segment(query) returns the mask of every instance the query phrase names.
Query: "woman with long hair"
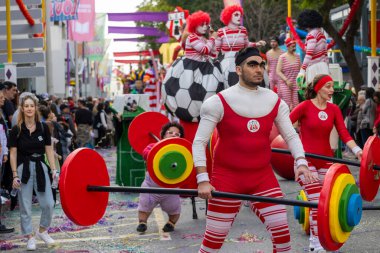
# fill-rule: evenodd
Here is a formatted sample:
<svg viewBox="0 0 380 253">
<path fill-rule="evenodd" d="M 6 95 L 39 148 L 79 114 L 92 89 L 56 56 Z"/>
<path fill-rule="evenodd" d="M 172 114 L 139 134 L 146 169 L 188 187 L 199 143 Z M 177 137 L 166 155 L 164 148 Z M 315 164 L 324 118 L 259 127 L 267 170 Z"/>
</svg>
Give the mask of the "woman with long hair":
<svg viewBox="0 0 380 253">
<path fill-rule="evenodd" d="M 292 123 L 298 122 L 300 129 L 300 136 L 305 152 L 332 157 L 333 157 L 333 152 L 330 145 L 330 134 L 334 126 L 335 126 L 339 135 L 342 140 L 352 151 L 360 161 L 363 152 L 350 135 L 344 123 L 342 114 L 338 106 L 330 102 L 334 91 L 332 78 L 328 75 L 321 74 L 314 77 L 313 81 L 309 83 L 305 94 L 306 100 L 293 109 L 290 116 Z M 313 159 L 307 159 L 309 168 L 312 173 L 318 175 L 319 181 L 307 182 L 302 174 L 296 179 L 306 193 L 309 201 L 319 201 L 319 198 L 325 176 L 331 164 L 325 161 Z M 310 211 L 310 250 L 317 252 L 324 251 L 318 239 L 317 218 L 317 209 L 311 208 Z"/>
<path fill-rule="evenodd" d="M 9 143 L 10 149 L 10 160 L 13 177 L 13 188 L 19 189 L 19 198 L 21 225 L 21 231 L 28 239 L 27 246 L 27 250 L 36 250 L 36 244 L 35 237 L 42 240 L 48 245 L 53 244 L 54 241 L 47 232 L 52 220 L 54 203 L 48 171 L 50 168 L 54 179 L 58 176 L 55 165 L 53 148 L 51 144 L 51 136 L 47 125 L 40 121 L 40 117 L 37 111 L 38 101 L 37 97 L 33 95 L 26 95 L 21 101 L 17 124 L 12 129 L 10 133 Z M 35 192 L 42 211 L 40 221 L 39 229 L 34 233 L 32 223 L 32 201 L 33 189 Z M 47 166 L 44 161 L 44 154 L 46 154 L 51 167 Z"/>
</svg>

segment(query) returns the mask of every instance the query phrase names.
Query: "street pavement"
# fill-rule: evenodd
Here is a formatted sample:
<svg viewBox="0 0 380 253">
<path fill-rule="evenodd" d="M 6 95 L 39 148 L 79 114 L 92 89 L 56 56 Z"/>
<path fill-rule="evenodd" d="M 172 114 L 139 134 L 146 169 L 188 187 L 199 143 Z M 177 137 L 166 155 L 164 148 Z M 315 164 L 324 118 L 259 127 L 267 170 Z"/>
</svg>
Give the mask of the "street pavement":
<svg viewBox="0 0 380 253">
<path fill-rule="evenodd" d="M 52 237 L 56 242 L 55 246 L 47 247 L 39 240 L 37 246 L 37 252 L 56 252 L 60 253 L 89 252 L 154 253 L 196 253 L 200 247 L 205 227 L 205 201 L 197 198 L 196 203 L 198 219 L 192 219 L 192 207 L 190 199 L 182 199 L 182 210 L 181 217 L 173 233 L 165 233 L 161 230 L 167 220 L 166 214 L 162 212 L 160 208 L 155 209 L 148 222 L 148 229 L 145 234 L 138 234 L 135 229 L 138 223 L 137 214 L 137 208 L 138 194 L 112 193 L 110 198 L 105 216 L 95 226 L 85 227 L 77 226 L 68 220 L 62 209 L 60 204 L 56 205 L 52 225 L 49 230 Z M 251 253 L 272 252 L 272 246 L 270 238 L 265 228 L 249 208 L 243 205 L 223 246 L 220 253 Z M 380 252 L 380 232 L 379 211 L 363 211 L 361 223 L 355 228 L 347 242 L 338 252 Z M 11 234 L 0 235 L 0 249 L 12 252 L 25 252 L 26 246 L 26 240 L 20 235 L 19 216 L 18 206 L 14 211 L 9 211 L 9 204 L 3 208 L 2 222 L 8 226 L 14 226 L 16 231 Z M 293 216 L 293 207 L 287 206 L 291 238 L 293 252 L 307 252 L 308 246 L 308 236 L 302 231 L 300 226 Z M 106 161 L 112 184 L 114 180 L 116 168 L 116 154 L 115 149 L 99 150 Z M 296 182 L 284 180 L 279 177 L 280 185 L 287 198 L 294 200 L 300 188 Z M 33 225 L 37 228 L 40 216 L 40 210 L 38 204 L 33 204 Z M 380 205 L 380 196 L 372 203 L 364 203 L 368 205 Z M 358 168 L 351 167 L 351 171 L 357 178 Z"/>
</svg>

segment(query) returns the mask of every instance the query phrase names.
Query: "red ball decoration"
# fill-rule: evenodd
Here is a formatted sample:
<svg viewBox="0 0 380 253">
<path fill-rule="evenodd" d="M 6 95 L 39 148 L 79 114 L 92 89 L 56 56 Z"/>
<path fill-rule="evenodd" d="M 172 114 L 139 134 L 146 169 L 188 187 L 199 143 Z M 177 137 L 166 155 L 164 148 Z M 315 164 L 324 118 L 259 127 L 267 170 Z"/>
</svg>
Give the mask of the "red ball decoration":
<svg viewBox="0 0 380 253">
<path fill-rule="evenodd" d="M 290 180 L 294 180 L 295 176 L 294 171 L 294 158 L 289 154 L 284 154 L 276 153 L 272 152 L 271 161 L 272 166 L 274 171 L 280 176 L 286 179 Z M 271 148 L 275 148 L 284 149 L 288 150 L 288 146 L 280 134 L 272 141 L 271 146 Z"/>
</svg>

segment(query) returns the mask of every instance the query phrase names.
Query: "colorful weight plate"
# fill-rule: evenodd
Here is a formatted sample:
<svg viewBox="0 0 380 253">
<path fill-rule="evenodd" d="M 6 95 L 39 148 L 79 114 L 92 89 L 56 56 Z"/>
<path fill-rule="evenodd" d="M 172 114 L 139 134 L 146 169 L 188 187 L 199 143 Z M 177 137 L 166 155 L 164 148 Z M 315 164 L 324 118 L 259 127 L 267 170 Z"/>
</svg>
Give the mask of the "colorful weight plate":
<svg viewBox="0 0 380 253">
<path fill-rule="evenodd" d="M 353 194 L 352 194 L 349 200 L 347 215 L 348 220 L 348 224 L 353 227 L 358 225 L 360 222 L 362 214 L 362 206 L 363 208 L 362 198 L 360 194 L 355 194 L 357 193 Z"/>
<path fill-rule="evenodd" d="M 359 179 L 360 193 L 363 199 L 367 201 L 373 201 L 377 194 L 379 189 L 380 183 L 380 171 L 376 170 L 373 170 L 372 165 L 380 165 L 380 139 L 374 136 L 368 137 L 368 139 L 364 147 L 363 152 L 360 169 Z"/>
<path fill-rule="evenodd" d="M 345 188 L 343 192 L 339 201 L 339 219 L 340 225 L 343 231 L 346 232 L 350 232 L 352 231 L 354 227 L 349 225 L 348 222 L 348 213 L 347 215 L 349 201 L 352 194 L 359 193 L 359 191 L 356 185 L 354 184 L 350 184 L 345 187 Z"/>
<path fill-rule="evenodd" d="M 329 223 L 330 218 L 329 213 L 330 196 L 331 196 L 333 186 L 336 179 L 340 174 L 349 174 L 350 172 L 346 165 L 338 164 L 333 164 L 329 169 L 326 174 L 321 192 L 318 207 L 318 234 L 321 245 L 328 251 L 334 251 L 339 249 L 343 244 L 335 242 L 332 238 L 331 235 Z"/>
<path fill-rule="evenodd" d="M 139 115 L 133 119 L 129 126 L 128 133 L 128 139 L 132 147 L 135 151 L 141 155 L 146 146 L 151 143 L 155 143 L 158 141 L 150 135 L 152 134 L 160 139 L 160 133 L 162 126 L 169 122 L 168 118 L 162 114 L 157 112 L 144 112 Z"/>
<path fill-rule="evenodd" d="M 343 231 L 340 225 L 339 218 L 339 203 L 343 192 L 346 187 L 350 184 L 355 184 L 355 178 L 350 174 L 340 174 L 334 182 L 332 189 L 330 198 L 329 211 L 329 222 L 332 239 L 336 242 L 340 243 L 344 243 L 350 237 L 350 232 Z"/>
<path fill-rule="evenodd" d="M 302 207 L 300 207 L 300 217 L 298 221 L 300 225 L 301 223 L 301 226 L 304 222 L 305 216 L 305 209 Z M 299 194 L 297 197 L 297 200 L 301 201 L 302 199 L 302 198 Z"/>
<path fill-rule="evenodd" d="M 304 222 L 302 223 L 302 227 L 303 229 L 306 233 L 308 236 L 310 233 L 310 219 L 309 221 L 310 209 L 307 207 L 300 207 L 305 209 L 304 213 L 305 212 Z M 302 189 L 300 192 L 301 200 L 304 201 L 308 201 L 307 197 L 304 191 Z"/>
<path fill-rule="evenodd" d="M 63 210 L 70 220 L 72 220 L 75 224 L 83 226 L 88 226 L 96 224 L 104 215 L 108 202 L 109 192 L 91 192 L 87 191 L 87 185 L 109 186 L 110 181 L 106 165 L 104 159 L 94 150 L 86 148 L 80 148 L 71 153 L 67 158 L 62 166 L 59 187 L 60 197 Z"/>
<path fill-rule="evenodd" d="M 156 144 L 149 153 L 147 161 L 147 169 L 152 180 L 162 187 L 171 188 L 175 188 L 187 183 L 189 181 L 194 177 L 195 170 L 194 170 L 192 157 L 191 150 L 191 143 L 185 139 L 181 138 L 169 138 L 161 141 Z M 177 173 L 169 173 L 170 169 L 166 168 L 160 168 L 160 164 L 172 164 L 177 163 L 178 166 L 179 161 L 174 160 L 171 162 L 167 162 L 168 155 L 174 153 L 181 156 L 181 163 L 187 165 L 183 172 L 178 174 L 179 176 L 175 178 L 171 177 Z M 168 173 L 170 176 L 167 176 Z"/>
</svg>

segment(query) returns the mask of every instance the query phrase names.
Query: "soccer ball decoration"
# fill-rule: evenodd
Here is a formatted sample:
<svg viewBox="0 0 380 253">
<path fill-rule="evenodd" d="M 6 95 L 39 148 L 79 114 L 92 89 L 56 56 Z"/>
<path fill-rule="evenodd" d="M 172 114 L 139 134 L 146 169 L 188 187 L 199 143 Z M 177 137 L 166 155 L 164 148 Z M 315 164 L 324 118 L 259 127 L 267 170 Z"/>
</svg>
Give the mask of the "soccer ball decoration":
<svg viewBox="0 0 380 253">
<path fill-rule="evenodd" d="M 125 109 L 130 112 L 135 112 L 137 109 L 138 105 L 137 101 L 133 96 L 129 96 L 126 101 L 125 105 Z"/>
<path fill-rule="evenodd" d="M 210 61 L 201 62 L 183 57 L 176 60 L 169 69 L 164 79 L 161 92 L 163 101 L 168 111 L 184 121 L 193 122 L 198 122 L 200 118 L 200 109 L 203 101 L 224 89 L 223 76 L 221 72 L 219 62 L 213 63 Z"/>
</svg>

